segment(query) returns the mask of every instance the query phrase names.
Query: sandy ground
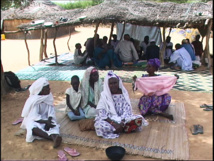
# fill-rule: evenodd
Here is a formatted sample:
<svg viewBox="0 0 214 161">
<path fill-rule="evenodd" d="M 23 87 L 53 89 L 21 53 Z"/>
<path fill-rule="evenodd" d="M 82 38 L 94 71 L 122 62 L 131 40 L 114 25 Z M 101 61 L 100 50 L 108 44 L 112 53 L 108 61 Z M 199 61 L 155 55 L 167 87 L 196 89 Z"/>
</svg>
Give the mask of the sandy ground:
<svg viewBox="0 0 214 161">
<path fill-rule="evenodd" d="M 21 160 L 25 159 L 34 160 L 49 160 L 58 159 L 57 155 L 57 151 L 67 146 L 77 149 L 81 154 L 79 157 L 73 158 L 68 156 L 68 159 L 83 160 L 106 160 L 105 150 L 102 150 L 94 148 L 90 148 L 77 145 L 72 145 L 62 144 L 59 148 L 55 149 L 52 148 L 52 142 L 47 140 L 37 141 L 30 143 L 26 143 L 24 137 L 14 136 L 14 133 L 18 130 L 20 125 L 12 125 L 13 121 L 19 118 L 23 107 L 26 100 L 29 95 L 28 91 L 18 93 L 13 90 L 5 96 L 1 96 L 1 160 Z M 190 157 L 191 160 L 212 160 L 213 156 L 213 116 L 213 111 L 203 111 L 200 107 L 201 104 L 205 103 L 209 104 L 213 102 L 213 98 L 212 93 L 191 92 L 172 90 L 170 92 L 173 101 L 179 101 L 184 102 L 187 117 L 186 122 L 186 127 L 189 139 Z M 25 47 L 24 40 L 3 40 L 1 46 L 2 50 L 1 55 L 4 71 L 11 71 L 15 72 L 25 68 L 28 66 L 27 61 L 27 52 Z M 75 43 L 79 42 L 83 45 L 87 37 L 93 36 L 94 27 L 89 27 L 85 28 L 81 27 L 76 29 L 77 31 L 72 36 L 70 41 L 71 53 L 73 53 Z M 56 104 L 65 99 L 64 91 L 70 86 L 68 81 L 50 81 L 50 85 Z M 30 51 L 31 49 L 31 64 L 37 63 L 39 59 L 39 48 L 40 40 L 28 40 Z M 69 52 L 67 45 L 68 36 L 57 38 L 56 42 L 58 47 L 56 51 L 60 54 Z M 201 124 L 204 128 L 204 134 L 196 135 L 192 135 L 189 129 L 194 124 Z M 124 83 L 129 92 L 131 98 L 140 98 L 141 94 L 139 92 L 133 93 L 131 87 L 131 83 Z M 144 158 L 143 156 L 135 155 L 125 155 L 124 160 L 147 160 L 150 158 Z M 99 28 L 98 32 L 101 37 L 110 33 L 110 28 Z M 172 37 L 173 44 L 180 42 L 184 38 L 176 34 L 176 37 Z M 52 44 L 52 40 L 48 40 L 48 55 L 54 52 Z M 21 82 L 22 88 L 32 83 L 34 81 L 26 80 L 22 80 Z"/>
</svg>

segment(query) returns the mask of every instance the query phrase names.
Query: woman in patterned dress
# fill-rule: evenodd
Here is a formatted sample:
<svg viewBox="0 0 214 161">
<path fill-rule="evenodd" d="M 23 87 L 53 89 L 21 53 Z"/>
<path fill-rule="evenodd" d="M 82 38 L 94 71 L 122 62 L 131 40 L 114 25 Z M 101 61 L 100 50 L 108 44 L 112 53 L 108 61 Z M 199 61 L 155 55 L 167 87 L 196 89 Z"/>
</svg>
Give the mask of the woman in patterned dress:
<svg viewBox="0 0 214 161">
<path fill-rule="evenodd" d="M 121 79 L 111 71 L 109 71 L 104 80 L 104 88 L 102 93 L 98 104 L 96 109 L 97 113 L 96 117 L 95 118 L 95 124 L 94 124 L 97 136 L 99 136 L 108 139 L 113 139 L 119 137 L 119 134 L 123 132 L 128 133 L 135 131 L 143 125 L 143 126 L 147 126 L 148 124 L 146 120 L 140 115 L 134 115 L 132 112 L 132 107 L 131 105 L 129 96 L 127 91 L 123 85 Z"/>
<path fill-rule="evenodd" d="M 147 94 L 145 94 L 140 98 L 138 106 L 141 112 L 142 116 L 144 116 L 148 114 L 157 114 L 167 118 L 171 120 L 173 120 L 173 115 L 171 115 L 163 112 L 168 108 L 171 101 L 171 96 L 167 93 L 166 93 L 162 95 L 158 96 L 154 93 L 152 92 Z M 159 59 L 155 58 L 156 59 L 150 59 L 147 64 L 147 73 L 149 73 L 141 76 L 144 77 L 149 77 L 160 76 L 154 73 L 159 70 L 160 64 L 161 64 Z M 137 76 L 134 76 L 133 78 L 135 82 L 136 80 Z"/>
</svg>

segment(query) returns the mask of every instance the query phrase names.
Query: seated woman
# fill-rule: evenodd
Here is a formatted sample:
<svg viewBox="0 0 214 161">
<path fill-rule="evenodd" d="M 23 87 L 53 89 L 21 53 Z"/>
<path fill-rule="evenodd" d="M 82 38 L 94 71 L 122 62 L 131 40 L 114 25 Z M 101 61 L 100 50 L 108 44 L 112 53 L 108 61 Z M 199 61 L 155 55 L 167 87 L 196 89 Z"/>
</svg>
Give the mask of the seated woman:
<svg viewBox="0 0 214 161">
<path fill-rule="evenodd" d="M 97 46 L 94 51 L 94 56 L 93 56 L 95 64 L 100 68 L 105 68 L 118 67 L 122 67 L 122 61 L 120 61 L 117 54 L 115 54 L 113 49 L 109 47 L 103 48 L 103 44 L 100 42 L 98 42 Z"/>
<path fill-rule="evenodd" d="M 146 79 L 138 80 L 135 75 L 133 78 L 135 82 L 137 79 L 138 83 L 146 83 L 141 86 L 139 85 L 144 93 L 144 94 L 140 99 L 138 106 L 141 112 L 142 116 L 144 116 L 148 114 L 156 114 L 167 118 L 171 120 L 173 120 L 173 115 L 168 114 L 163 112 L 169 107 L 169 105 L 171 101 L 171 96 L 167 93 L 166 92 L 170 90 L 176 82 L 177 78 L 178 77 L 172 76 L 160 76 L 154 73 L 159 69 L 160 65 L 160 60 L 156 58 L 154 59 L 150 59 L 147 64 L 147 70 L 148 74 L 142 76 L 145 77 L 150 77 L 153 79 L 147 80 Z M 163 84 L 162 81 L 166 85 L 161 85 Z M 146 92 L 148 91 L 154 91 L 152 92 Z M 143 82 L 144 80 L 148 82 Z M 149 89 L 146 89 L 146 85 L 147 87 Z M 153 81 L 154 82 L 149 82 L 149 81 Z M 138 85 L 134 84 L 137 86 L 138 86 Z"/>
<path fill-rule="evenodd" d="M 104 89 L 102 93 L 101 92 L 101 97 L 96 109 L 97 113 L 96 117 L 95 118 L 95 124 L 94 124 L 97 136 L 103 137 L 104 138 L 111 139 L 119 137 L 119 134 L 123 132 L 128 133 L 135 131 L 143 125 L 143 126 L 147 126 L 148 124 L 146 120 L 140 115 L 134 115 L 132 112 L 132 107 L 131 105 L 129 96 L 127 91 L 123 85 L 121 79 L 111 71 L 106 75 L 104 82 Z"/>
<path fill-rule="evenodd" d="M 103 80 L 99 79 L 98 70 L 94 67 L 90 67 L 88 68 L 87 68 L 81 82 L 81 96 L 82 94 L 81 106 L 83 109 L 86 118 L 94 118 L 96 115 L 96 106 L 100 98 L 100 94 L 102 90 L 102 81 Z"/>
</svg>

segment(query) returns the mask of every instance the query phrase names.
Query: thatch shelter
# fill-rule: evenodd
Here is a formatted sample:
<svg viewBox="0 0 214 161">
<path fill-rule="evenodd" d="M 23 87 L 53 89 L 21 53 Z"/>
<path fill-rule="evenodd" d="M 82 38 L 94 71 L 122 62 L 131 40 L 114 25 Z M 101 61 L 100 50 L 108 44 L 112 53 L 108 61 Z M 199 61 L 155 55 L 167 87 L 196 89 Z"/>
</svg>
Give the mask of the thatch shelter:
<svg viewBox="0 0 214 161">
<path fill-rule="evenodd" d="M 17 9 L 10 13 L 2 12 L 3 16 L 2 19 L 28 19 L 33 20 L 37 19 L 44 20 L 47 22 L 52 22 L 55 24 L 50 28 L 55 27 L 57 32 L 58 27 L 65 26 L 75 26 L 83 24 L 96 24 L 95 34 L 96 33 L 99 25 L 99 23 L 107 24 L 111 23 L 113 28 L 114 23 L 122 22 L 124 23 L 129 23 L 137 25 L 148 26 L 154 26 L 163 27 L 163 41 L 165 42 L 165 27 L 176 28 L 198 28 L 203 38 L 206 36 L 205 58 L 206 57 L 210 60 L 209 48 L 208 44 L 213 20 L 213 10 L 212 2 L 202 3 L 184 3 L 180 4 L 169 2 L 159 3 L 148 1 L 114 0 L 105 0 L 104 2 L 96 6 L 91 7 L 86 9 L 81 9 L 65 10 L 58 8 L 53 8 L 50 10 L 45 9 L 45 6 L 40 5 L 35 8 L 35 4 L 33 3 L 29 6 L 23 9 Z M 47 28 L 41 25 L 32 27 L 30 23 L 24 24 L 16 27 L 23 31 L 39 29 Z M 61 17 L 68 18 L 66 22 L 59 21 Z M 165 49 L 160 53 L 162 62 L 163 58 L 162 56 Z"/>
</svg>

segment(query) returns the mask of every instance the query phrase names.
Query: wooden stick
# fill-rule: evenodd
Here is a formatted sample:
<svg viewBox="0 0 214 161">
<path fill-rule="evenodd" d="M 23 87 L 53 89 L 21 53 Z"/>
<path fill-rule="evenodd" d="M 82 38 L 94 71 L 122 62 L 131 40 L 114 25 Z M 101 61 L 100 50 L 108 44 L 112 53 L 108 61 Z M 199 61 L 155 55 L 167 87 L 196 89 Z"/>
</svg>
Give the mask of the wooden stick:
<svg viewBox="0 0 214 161">
<path fill-rule="evenodd" d="M 30 52 L 28 46 L 26 37 L 27 33 L 27 31 L 24 31 L 24 38 L 27 51 L 28 55 L 28 64 L 30 67 Z"/>
<path fill-rule="evenodd" d="M 71 27 L 69 27 L 69 37 L 67 43 L 67 45 L 70 52 L 69 42 L 71 37 Z"/>
<path fill-rule="evenodd" d="M 45 32 L 44 37 L 45 41 L 44 48 L 43 49 L 45 58 L 48 58 L 47 52 L 46 48 L 47 50 L 47 29 L 45 29 L 45 30 L 44 34 Z"/>
<path fill-rule="evenodd" d="M 41 36 L 40 40 L 41 38 L 40 45 L 40 53 L 39 60 L 41 61 L 43 58 L 43 43 L 44 33 L 44 29 L 41 29 Z"/>
<path fill-rule="evenodd" d="M 58 28 L 57 26 L 55 29 L 55 33 L 53 41 L 53 43 L 55 54 L 55 64 L 58 65 L 57 56 L 57 52 L 55 42 L 57 34 Z"/>
<path fill-rule="evenodd" d="M 206 67 L 210 68 L 211 66 L 210 52 L 209 49 L 209 42 L 211 30 L 212 24 L 214 22 L 210 21 L 208 25 L 206 36 L 206 42 L 204 54 L 206 59 L 207 57 L 208 61 L 208 66 Z"/>
<path fill-rule="evenodd" d="M 168 36 L 170 36 L 170 35 L 172 28 L 170 27 Z"/>
<path fill-rule="evenodd" d="M 96 47 L 97 41 L 97 36 L 96 36 L 100 22 L 97 22 L 96 27 L 94 33 L 94 49 Z"/>
<path fill-rule="evenodd" d="M 165 25 L 163 28 L 163 46 L 160 52 L 159 56 L 162 66 L 164 66 L 164 55 L 166 47 L 165 33 Z"/>
<path fill-rule="evenodd" d="M 114 22 L 112 22 L 111 29 L 110 33 L 109 40 L 108 44 L 111 44 L 111 38 L 113 33 L 114 27 Z"/>
<path fill-rule="evenodd" d="M 125 29 L 126 22 L 124 20 L 123 30 L 120 38 L 120 42 L 122 40 Z"/>
</svg>

